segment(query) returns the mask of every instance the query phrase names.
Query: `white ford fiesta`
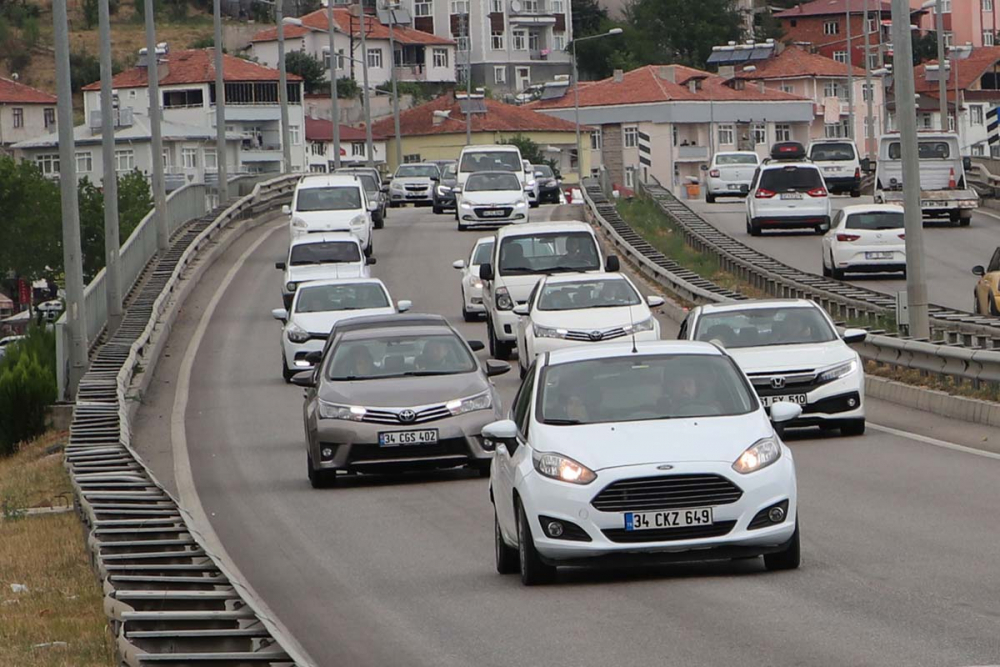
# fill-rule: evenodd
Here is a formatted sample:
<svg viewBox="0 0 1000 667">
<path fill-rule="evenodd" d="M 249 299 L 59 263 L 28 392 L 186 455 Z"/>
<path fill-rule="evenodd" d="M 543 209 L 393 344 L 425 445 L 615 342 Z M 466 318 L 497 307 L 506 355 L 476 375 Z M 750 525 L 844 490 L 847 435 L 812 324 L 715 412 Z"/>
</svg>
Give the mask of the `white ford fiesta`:
<svg viewBox="0 0 1000 667">
<path fill-rule="evenodd" d="M 551 582 L 558 566 L 671 562 L 762 557 L 768 570 L 794 569 L 800 564 L 796 477 L 791 451 L 782 443 L 775 425 L 797 418 L 802 408 L 789 402 L 772 406 L 770 420 L 745 375 L 724 351 L 712 344 L 677 340 L 562 349 L 539 356 L 523 381 L 508 419 L 484 427 L 486 446 L 496 450 L 491 469 L 490 495 L 495 509 L 495 564 L 500 573 L 520 572 L 524 585 Z"/>
</svg>

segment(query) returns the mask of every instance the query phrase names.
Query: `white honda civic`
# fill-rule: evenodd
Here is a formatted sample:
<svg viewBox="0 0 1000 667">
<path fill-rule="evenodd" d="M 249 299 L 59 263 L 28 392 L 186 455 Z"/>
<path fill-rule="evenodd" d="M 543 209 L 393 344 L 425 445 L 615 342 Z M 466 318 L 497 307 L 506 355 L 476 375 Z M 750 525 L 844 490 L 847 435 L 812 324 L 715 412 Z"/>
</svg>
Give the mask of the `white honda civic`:
<svg viewBox="0 0 1000 667">
<path fill-rule="evenodd" d="M 490 493 L 494 508 L 496 569 L 503 574 L 519 571 L 526 586 L 552 581 L 558 566 L 692 561 L 762 557 L 768 570 L 794 569 L 800 563 L 796 476 L 791 452 L 780 439 L 775 425 L 796 418 L 802 409 L 791 402 L 773 405 L 769 419 L 745 375 L 725 352 L 711 343 L 660 341 L 634 344 L 614 344 L 558 350 L 539 358 L 526 376 L 515 399 L 509 420 L 495 422 L 482 429 L 487 447 L 496 450 L 491 469 Z"/>
</svg>

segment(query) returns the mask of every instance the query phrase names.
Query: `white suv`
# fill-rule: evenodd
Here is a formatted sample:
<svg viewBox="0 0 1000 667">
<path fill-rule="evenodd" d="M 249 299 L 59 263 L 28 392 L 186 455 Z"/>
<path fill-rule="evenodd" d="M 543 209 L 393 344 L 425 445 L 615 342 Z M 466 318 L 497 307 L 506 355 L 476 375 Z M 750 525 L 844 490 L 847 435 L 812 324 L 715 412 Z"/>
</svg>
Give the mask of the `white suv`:
<svg viewBox="0 0 1000 667">
<path fill-rule="evenodd" d="M 861 196 L 861 175 L 860 160 L 856 146 L 852 140 L 846 139 L 825 139 L 811 142 L 808 149 L 809 159 L 820 167 L 825 181 L 831 193 L 848 193 L 855 198 Z"/>
<path fill-rule="evenodd" d="M 815 164 L 805 158 L 805 152 L 801 144 L 794 142 L 784 142 L 773 145 L 770 158 L 764 160 L 755 173 L 746 200 L 746 229 L 751 236 L 758 236 L 766 229 L 788 229 L 811 228 L 818 234 L 823 234 L 830 229 L 831 211 L 830 198 L 822 172 Z"/>
<path fill-rule="evenodd" d="M 371 212 L 378 206 L 377 202 L 370 202 L 363 184 L 356 175 L 305 175 L 296 186 L 291 205 L 283 206 L 283 212 L 290 215 L 290 229 L 292 238 L 307 234 L 339 231 L 350 232 L 359 238 L 366 254 L 370 255 L 373 249 L 372 219 Z"/>
</svg>

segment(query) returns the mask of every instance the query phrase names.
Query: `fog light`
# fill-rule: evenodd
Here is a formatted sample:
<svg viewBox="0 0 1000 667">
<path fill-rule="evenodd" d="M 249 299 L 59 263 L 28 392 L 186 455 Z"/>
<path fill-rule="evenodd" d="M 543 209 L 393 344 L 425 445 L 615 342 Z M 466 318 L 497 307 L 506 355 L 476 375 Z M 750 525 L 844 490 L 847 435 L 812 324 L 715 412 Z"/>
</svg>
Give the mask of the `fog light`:
<svg viewBox="0 0 1000 667">
<path fill-rule="evenodd" d="M 775 506 L 769 510 L 768 515 L 769 520 L 773 523 L 779 523 L 783 521 L 785 517 L 785 511 L 783 507 L 779 506 Z"/>
<path fill-rule="evenodd" d="M 332 459 L 334 454 L 334 450 L 330 447 L 324 447 L 321 451 L 321 455 L 322 459 L 327 460 Z"/>
<path fill-rule="evenodd" d="M 857 399 L 856 399 L 852 397 L 848 399 L 847 403 L 850 408 L 852 408 L 856 407 L 858 403 Z"/>
<path fill-rule="evenodd" d="M 547 524 L 547 531 L 550 537 L 557 538 L 561 537 L 564 531 L 563 527 L 561 523 L 557 521 L 552 521 Z"/>
</svg>

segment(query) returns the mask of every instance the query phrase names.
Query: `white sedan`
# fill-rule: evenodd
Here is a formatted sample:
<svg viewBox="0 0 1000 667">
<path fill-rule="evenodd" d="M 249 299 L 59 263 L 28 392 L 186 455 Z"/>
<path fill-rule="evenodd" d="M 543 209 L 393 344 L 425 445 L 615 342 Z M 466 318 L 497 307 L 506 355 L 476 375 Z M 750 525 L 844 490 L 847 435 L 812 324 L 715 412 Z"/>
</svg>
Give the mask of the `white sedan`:
<svg viewBox="0 0 1000 667">
<path fill-rule="evenodd" d="M 461 284 L 462 304 L 462 312 L 465 322 L 474 321 L 486 312 L 483 304 L 482 293 L 483 284 L 479 276 L 479 265 L 488 264 L 492 255 L 495 237 L 489 236 L 478 239 L 472 250 L 468 260 L 457 260 L 453 263 L 453 267 L 462 272 Z"/>
<path fill-rule="evenodd" d="M 496 226 L 528 222 L 528 197 L 517 175 L 512 172 L 484 171 L 472 174 L 468 177 L 463 187 L 454 189 L 456 196 L 456 217 L 458 230 L 463 231 L 470 227 L 483 226 Z"/>
<path fill-rule="evenodd" d="M 832 219 L 831 228 L 822 238 L 822 255 L 823 275 L 842 279 L 846 273 L 897 272 L 906 277 L 904 209 L 898 205 L 872 204 L 843 207 Z"/>
<path fill-rule="evenodd" d="M 759 156 L 753 151 L 731 151 L 715 153 L 708 168 L 708 176 L 706 182 L 706 203 L 714 203 L 717 197 L 728 196 L 746 196 L 742 186 L 749 188 L 760 160 Z"/>
<path fill-rule="evenodd" d="M 410 301 L 402 300 L 394 308 L 388 291 L 381 280 L 369 278 L 345 278 L 305 282 L 298 286 L 289 310 L 282 308 L 272 310 L 272 316 L 283 324 L 281 338 L 282 376 L 288 383 L 295 374 L 312 369 L 314 364 L 307 356 L 313 352 L 322 352 L 331 330 L 338 321 L 352 317 L 389 314 L 408 311 L 412 305 Z"/>
<path fill-rule="evenodd" d="M 561 348 L 602 343 L 630 336 L 637 341 L 654 341 L 660 338 L 659 324 L 652 315 L 650 308 L 663 305 L 663 297 L 651 296 L 644 300 L 630 280 L 621 273 L 603 274 L 565 274 L 549 276 L 539 281 L 526 302 L 515 307 L 514 311 L 519 317 L 517 329 L 517 343 L 520 373 L 522 377 L 539 354 Z"/>
<path fill-rule="evenodd" d="M 783 444 L 775 425 L 799 416 L 800 406 L 788 403 L 772 406 L 769 417 L 740 368 L 724 351 L 712 344 L 681 341 L 660 341 L 633 347 L 630 343 L 561 350 L 540 357 L 523 381 L 508 420 L 495 422 L 482 429 L 487 448 L 494 449 L 490 482 L 493 502 L 496 568 L 501 573 L 519 572 L 526 586 L 551 582 L 559 565 L 633 564 L 763 557 L 767 570 L 797 569 L 800 561 L 796 474 L 791 451 Z"/>
</svg>

